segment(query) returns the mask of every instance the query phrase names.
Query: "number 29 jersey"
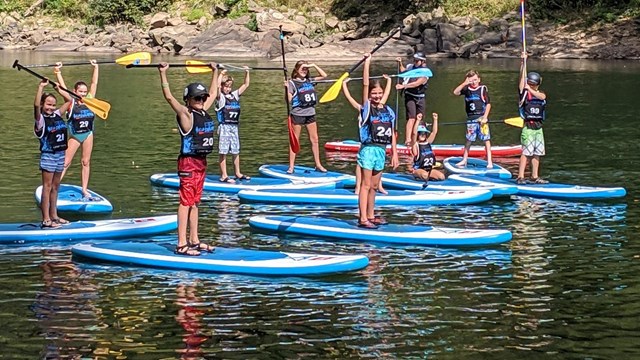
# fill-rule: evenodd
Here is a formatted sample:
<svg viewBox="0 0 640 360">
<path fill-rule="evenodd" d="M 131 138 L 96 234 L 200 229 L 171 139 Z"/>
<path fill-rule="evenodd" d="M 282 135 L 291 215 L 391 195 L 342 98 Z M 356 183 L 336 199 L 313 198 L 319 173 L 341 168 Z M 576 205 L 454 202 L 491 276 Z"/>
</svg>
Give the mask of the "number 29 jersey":
<svg viewBox="0 0 640 360">
<path fill-rule="evenodd" d="M 392 137 L 395 126 L 396 117 L 394 112 L 389 106 L 385 105 L 381 108 L 372 107 L 368 100 L 361 108 L 359 119 L 359 130 L 360 142 L 364 145 L 368 145 L 372 144 L 377 145 L 386 145 L 392 143 Z"/>
</svg>

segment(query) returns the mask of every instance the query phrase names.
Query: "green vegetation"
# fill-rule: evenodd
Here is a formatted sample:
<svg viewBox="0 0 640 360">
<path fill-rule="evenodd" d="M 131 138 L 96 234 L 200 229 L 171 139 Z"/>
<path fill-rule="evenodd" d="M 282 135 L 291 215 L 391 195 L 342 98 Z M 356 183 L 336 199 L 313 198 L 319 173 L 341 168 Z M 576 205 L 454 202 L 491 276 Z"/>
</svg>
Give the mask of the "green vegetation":
<svg viewBox="0 0 640 360">
<path fill-rule="evenodd" d="M 480 19 L 486 21 L 500 16 L 510 11 L 517 10 L 519 5 L 519 0 L 438 0 L 438 5 L 442 6 L 448 16 L 463 16 L 471 14 Z M 428 11 L 429 9 L 424 9 Z"/>
<path fill-rule="evenodd" d="M 527 4 L 531 14 L 537 18 L 548 19 L 552 19 L 561 22 L 565 22 L 573 20 L 579 20 L 587 23 L 602 22 L 611 22 L 623 17 L 640 17 L 640 0 L 566 0 L 562 1 L 548 0 L 528 0 Z"/>
</svg>

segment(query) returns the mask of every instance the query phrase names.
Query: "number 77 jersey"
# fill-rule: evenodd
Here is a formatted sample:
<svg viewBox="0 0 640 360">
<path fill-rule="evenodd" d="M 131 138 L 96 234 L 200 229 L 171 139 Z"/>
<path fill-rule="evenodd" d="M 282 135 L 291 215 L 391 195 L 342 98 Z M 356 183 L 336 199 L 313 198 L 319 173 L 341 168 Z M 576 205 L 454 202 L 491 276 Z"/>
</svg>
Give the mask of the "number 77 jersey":
<svg viewBox="0 0 640 360">
<path fill-rule="evenodd" d="M 220 94 L 218 99 L 218 103 L 216 109 L 218 122 L 221 124 L 238 124 L 240 116 L 240 103 L 239 101 L 240 97 L 237 90 L 227 94 Z"/>
</svg>

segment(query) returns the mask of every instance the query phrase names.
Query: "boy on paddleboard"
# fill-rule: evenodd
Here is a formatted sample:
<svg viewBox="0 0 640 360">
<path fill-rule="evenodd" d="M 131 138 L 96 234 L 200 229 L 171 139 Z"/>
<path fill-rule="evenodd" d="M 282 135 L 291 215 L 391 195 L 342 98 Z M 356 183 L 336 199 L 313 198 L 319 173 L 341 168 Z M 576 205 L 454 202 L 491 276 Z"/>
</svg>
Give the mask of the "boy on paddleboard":
<svg viewBox="0 0 640 360">
<path fill-rule="evenodd" d="M 454 95 L 459 96 L 463 95 L 465 102 L 465 110 L 467 114 L 466 135 L 466 140 L 464 149 L 463 158 L 456 166 L 461 168 L 466 166 L 471 144 L 478 138 L 485 143 L 487 162 L 487 169 L 493 169 L 489 127 L 487 123 L 489 115 L 491 109 L 491 105 L 487 87 L 481 83 L 481 79 L 479 73 L 474 70 L 469 70 L 466 75 L 465 80 L 452 91 Z"/>
<path fill-rule="evenodd" d="M 215 63 L 209 64 L 213 71 L 209 90 L 201 83 L 191 83 L 185 87 L 183 94 L 184 105 L 177 101 L 171 93 L 166 74 L 169 65 L 165 63 L 160 63 L 159 68 L 162 92 L 164 97 L 176 114 L 181 142 L 180 153 L 178 159 L 178 173 L 180 180 L 179 192 L 180 202 L 178 209 L 178 243 L 175 250 L 175 254 L 197 256 L 203 251 L 211 252 L 214 248 L 207 244 L 200 242 L 198 235 L 198 207 L 203 189 L 207 165 L 206 156 L 213 151 L 214 135 L 214 120 L 206 111 L 212 106 L 217 95 L 218 70 Z M 189 228 L 189 237 L 187 241 L 187 228 Z"/>
<path fill-rule="evenodd" d="M 524 51 L 521 55 L 522 60 L 520 72 L 519 91 L 519 109 L 520 115 L 524 120 L 524 125 L 521 134 L 522 153 L 520 157 L 517 184 L 526 184 L 525 175 L 525 171 L 529 161 L 531 164 L 531 181 L 536 184 L 545 184 L 549 182 L 539 177 L 539 173 L 540 157 L 545 155 L 545 147 L 544 136 L 542 128 L 546 113 L 546 94 L 538 90 L 543 78 L 536 72 L 531 72 L 527 73 L 526 66 L 527 55 Z"/>
<path fill-rule="evenodd" d="M 394 111 L 386 104 L 391 88 L 391 79 L 385 75 L 386 83 L 384 89 L 379 81 L 375 80 L 370 86 L 369 78 L 371 54 L 364 54 L 366 59 L 364 63 L 362 105 L 351 96 L 347 84 L 350 79 L 345 79 L 342 88 L 346 98 L 353 107 L 359 111 L 359 127 L 360 141 L 362 145 L 358 153 L 357 160 L 361 174 L 361 182 L 358 196 L 359 216 L 358 227 L 374 229 L 381 225 L 387 224 L 385 219 L 374 215 L 375 200 L 376 192 L 380 182 L 386 159 L 386 146 L 391 144 L 392 154 L 391 165 L 395 170 L 399 164 L 396 143 L 396 132 L 394 131 L 396 118 Z"/>
</svg>

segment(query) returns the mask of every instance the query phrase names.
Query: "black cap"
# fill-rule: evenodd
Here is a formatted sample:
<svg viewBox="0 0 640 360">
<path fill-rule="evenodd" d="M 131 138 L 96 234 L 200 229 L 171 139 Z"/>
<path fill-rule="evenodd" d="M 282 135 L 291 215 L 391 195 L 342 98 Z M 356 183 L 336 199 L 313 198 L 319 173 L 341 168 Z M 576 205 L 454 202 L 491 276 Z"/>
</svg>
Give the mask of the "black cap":
<svg viewBox="0 0 640 360">
<path fill-rule="evenodd" d="M 529 84 L 536 85 L 540 85 L 542 80 L 542 78 L 539 73 L 535 72 L 529 72 L 527 75 L 527 81 Z"/>
<path fill-rule="evenodd" d="M 184 93 L 183 98 L 185 100 L 189 98 L 193 98 L 195 97 L 204 95 L 208 97 L 209 95 L 208 91 L 205 85 L 201 83 L 191 83 L 184 89 Z"/>
</svg>

